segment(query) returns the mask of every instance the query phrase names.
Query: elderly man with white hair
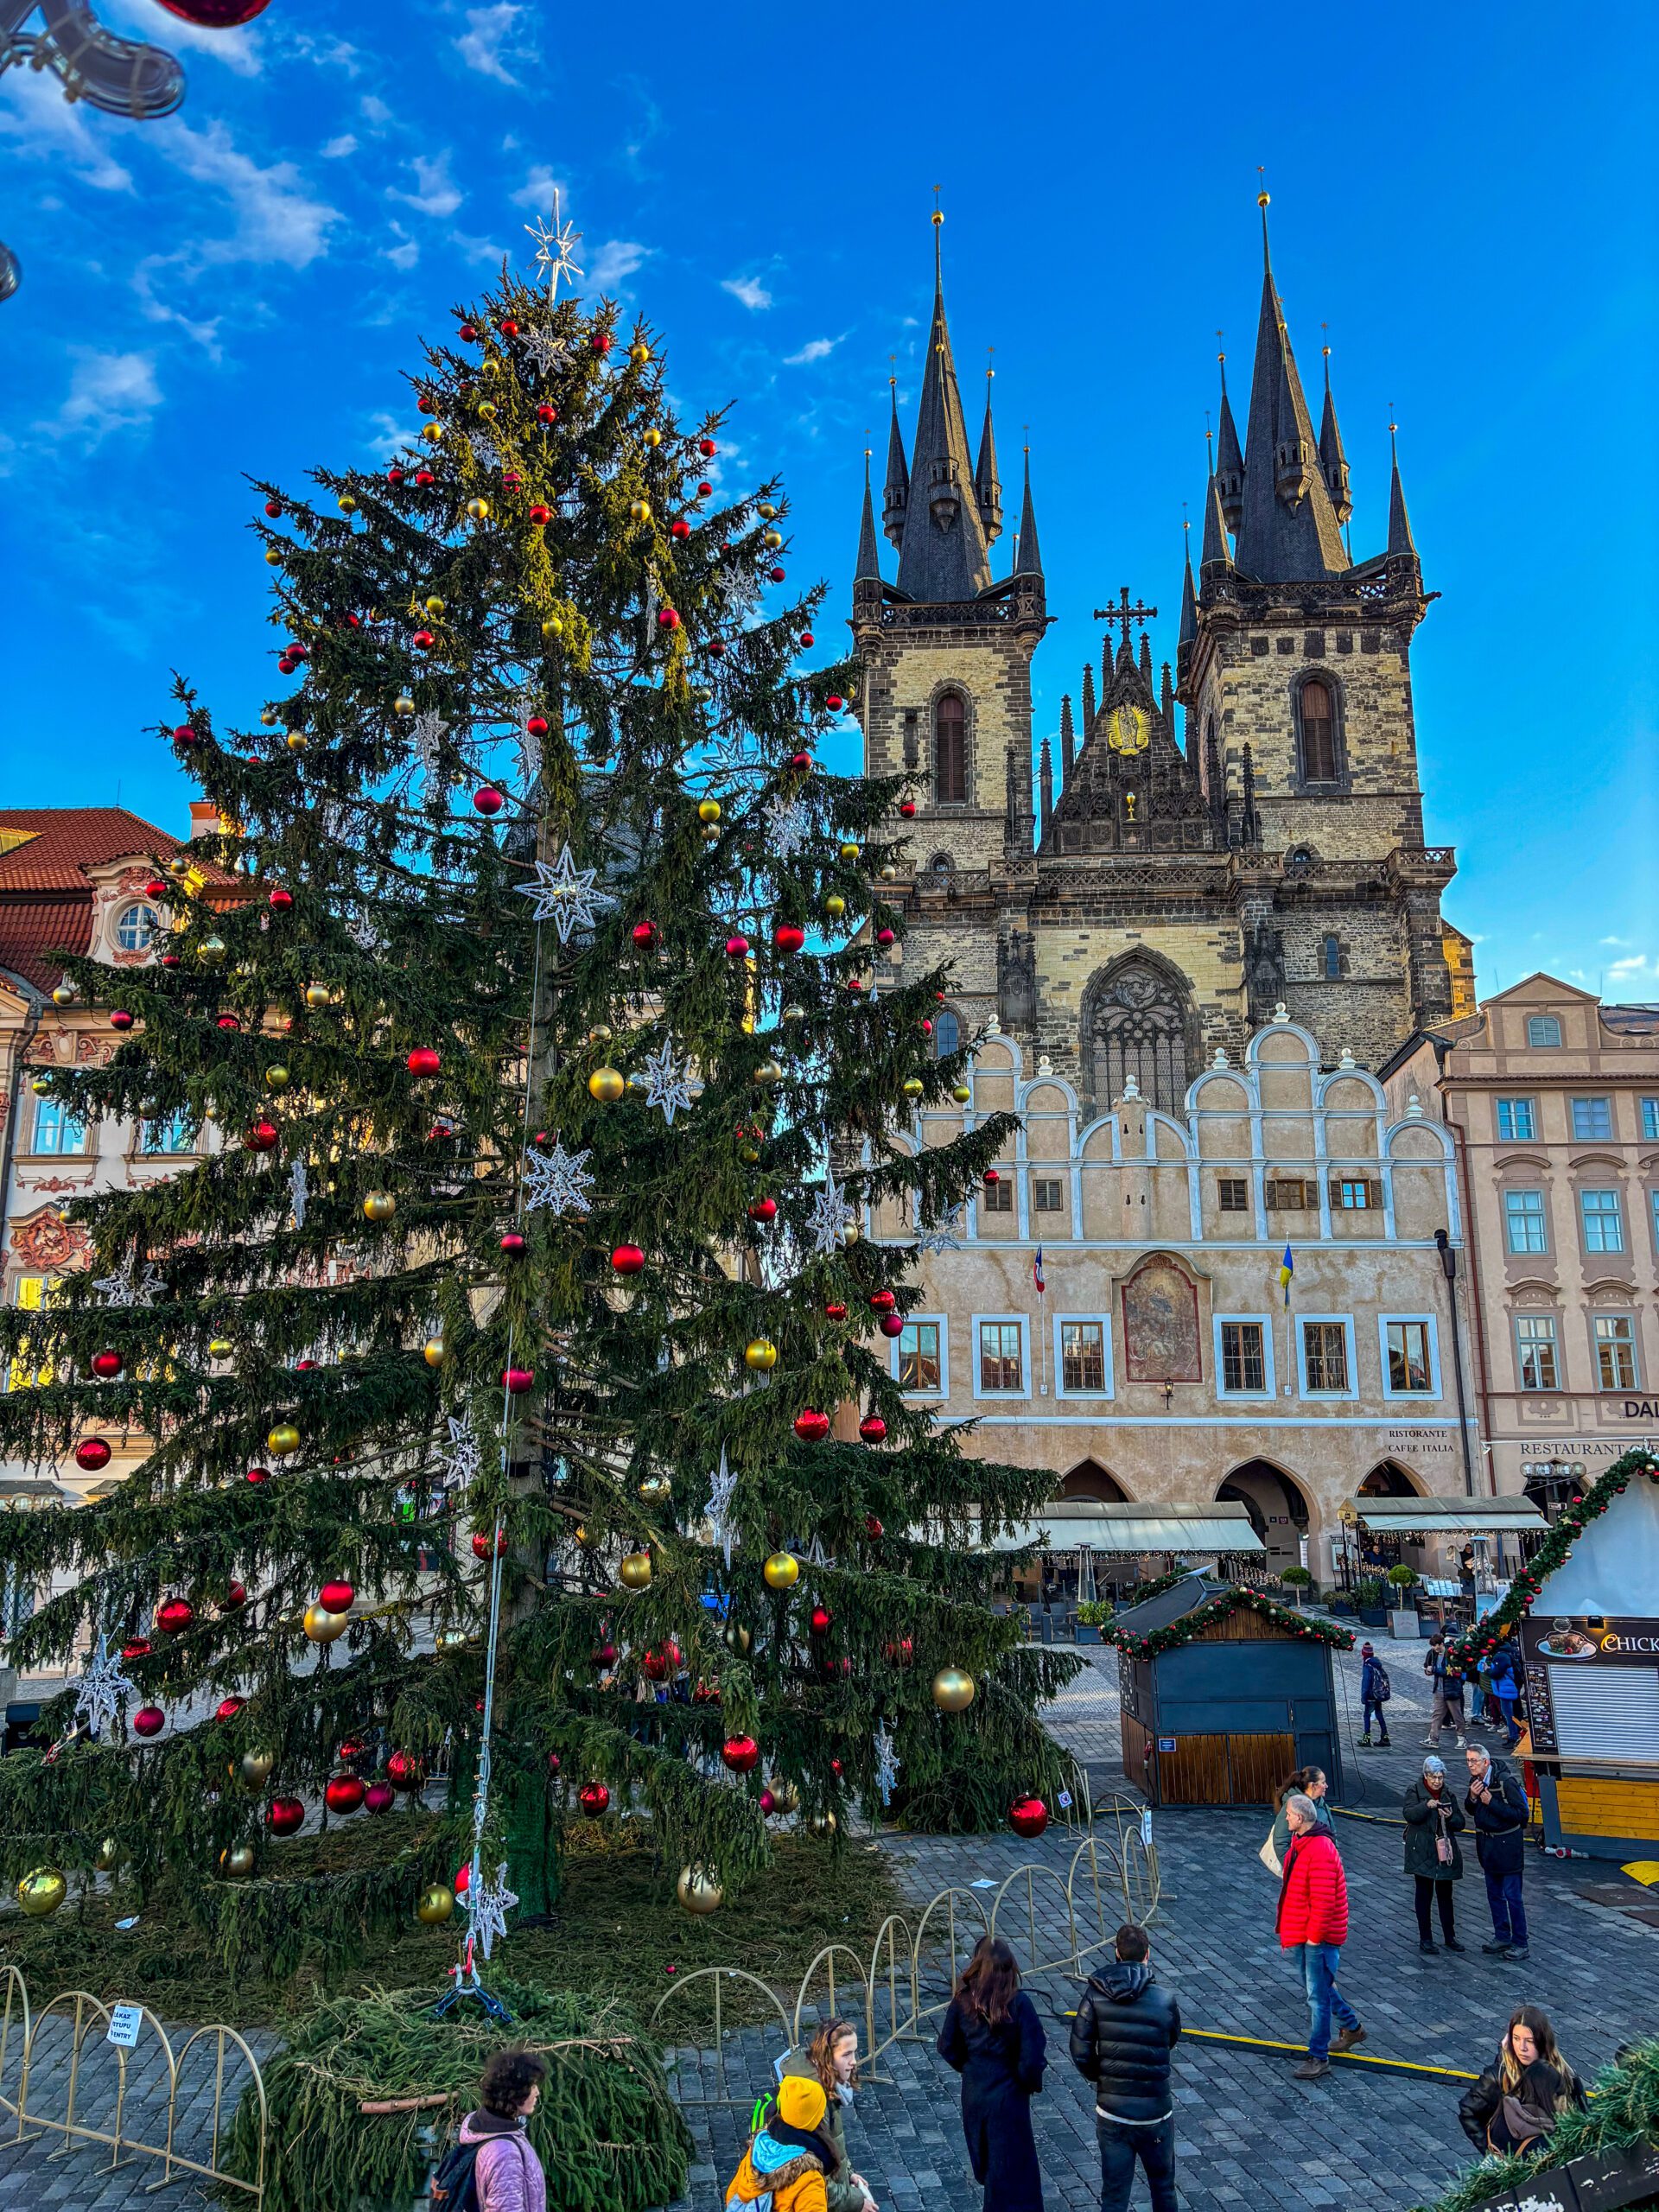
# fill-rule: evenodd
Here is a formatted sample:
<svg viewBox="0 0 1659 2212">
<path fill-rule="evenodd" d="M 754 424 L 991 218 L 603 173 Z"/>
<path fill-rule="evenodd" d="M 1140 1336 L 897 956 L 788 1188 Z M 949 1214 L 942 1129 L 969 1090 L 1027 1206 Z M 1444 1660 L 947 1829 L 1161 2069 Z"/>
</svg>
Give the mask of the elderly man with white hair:
<svg viewBox="0 0 1659 2212">
<path fill-rule="evenodd" d="M 1330 2051 L 1344 2052 L 1365 2039 L 1366 2031 L 1335 1982 L 1342 1946 L 1348 1929 L 1348 1906 L 1345 1875 L 1335 1838 L 1319 1829 L 1315 1805 L 1300 1792 L 1288 1798 L 1286 1809 L 1291 1840 L 1283 1860 L 1282 1880 L 1276 1924 L 1281 1948 L 1297 1953 L 1311 2018 L 1306 2059 L 1293 2071 L 1296 2078 L 1313 2081 L 1330 2072 Z M 1331 2032 L 1333 2008 L 1341 2026 L 1333 2044 Z"/>
</svg>

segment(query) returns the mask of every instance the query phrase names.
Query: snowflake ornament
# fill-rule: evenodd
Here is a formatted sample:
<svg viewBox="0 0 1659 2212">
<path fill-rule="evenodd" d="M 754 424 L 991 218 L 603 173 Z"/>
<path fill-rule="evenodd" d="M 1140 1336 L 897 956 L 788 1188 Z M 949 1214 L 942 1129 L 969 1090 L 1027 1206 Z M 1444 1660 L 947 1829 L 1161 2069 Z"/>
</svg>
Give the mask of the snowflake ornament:
<svg viewBox="0 0 1659 2212">
<path fill-rule="evenodd" d="M 528 691 L 519 694 L 513 707 L 514 741 L 517 747 L 519 779 L 526 790 L 534 785 L 541 776 L 543 762 L 543 750 L 541 739 L 529 727 L 531 718 L 540 718 L 540 702 Z"/>
<path fill-rule="evenodd" d="M 897 1756 L 890 1731 L 884 1719 L 879 1726 L 874 1737 L 875 1764 L 875 1783 L 883 1808 L 890 1803 L 902 1763 Z"/>
<path fill-rule="evenodd" d="M 121 1671 L 119 1662 L 109 1653 L 106 1633 L 100 1631 L 95 1650 L 77 1688 L 75 1708 L 78 1718 L 85 1722 L 91 1736 L 99 1737 L 116 1715 L 118 1697 L 137 1695 L 138 1687 Z"/>
<path fill-rule="evenodd" d="M 574 260 L 574 249 L 580 244 L 582 234 L 575 232 L 572 223 L 562 220 L 561 193 L 555 188 L 550 219 L 537 217 L 534 223 L 523 226 L 536 246 L 534 263 L 547 282 L 550 304 L 555 300 L 560 278 L 569 281 L 586 273 Z"/>
<path fill-rule="evenodd" d="M 506 1885 L 507 1862 L 499 1863 L 493 1880 L 485 1880 L 475 1859 L 466 1891 L 460 1901 L 468 1915 L 468 1938 L 480 1948 L 486 1961 L 491 1958 L 494 1941 L 506 1933 L 505 1913 L 520 1900 Z"/>
<path fill-rule="evenodd" d="M 959 1208 L 942 1223 L 918 1233 L 917 1249 L 924 1255 L 937 1255 L 961 1249 L 962 1236 L 965 1231 L 965 1209 Z"/>
<path fill-rule="evenodd" d="M 568 349 L 567 341 L 548 332 L 532 331 L 522 338 L 522 345 L 542 376 L 549 377 Z"/>
<path fill-rule="evenodd" d="M 411 728 L 411 736 L 416 759 L 428 784 L 437 784 L 442 777 L 441 741 L 452 724 L 434 709 L 427 709 L 416 715 Z"/>
<path fill-rule="evenodd" d="M 787 862 L 803 849 L 812 830 L 811 810 L 800 801 L 774 797 L 764 810 L 772 857 Z"/>
<path fill-rule="evenodd" d="M 517 886 L 519 893 L 533 900 L 533 918 L 537 923 L 551 918 L 557 931 L 561 944 L 566 944 L 575 929 L 592 930 L 595 923 L 597 907 L 614 905 L 613 899 L 594 889 L 597 869 L 576 869 L 567 842 L 553 868 L 540 860 L 534 863 L 535 881 Z"/>
<path fill-rule="evenodd" d="M 448 1450 L 439 1454 L 442 1481 L 459 1489 L 467 1488 L 481 1473 L 481 1449 L 476 1435 L 469 1424 L 453 1415 L 447 1420 Z"/>
<path fill-rule="evenodd" d="M 842 1187 L 830 1176 L 816 1194 L 808 1214 L 806 1225 L 816 1255 L 831 1255 L 836 1251 L 853 1216 Z"/>
<path fill-rule="evenodd" d="M 92 1287 L 100 1294 L 105 1306 L 122 1308 L 149 1306 L 166 1287 L 165 1279 L 159 1269 L 147 1262 L 141 1275 L 136 1275 L 136 1261 L 130 1255 L 121 1269 L 112 1275 L 95 1280 Z"/>
<path fill-rule="evenodd" d="M 569 1154 L 556 1136 L 550 1153 L 528 1149 L 524 1155 L 524 1194 L 526 1211 L 546 1207 L 560 1217 L 588 1211 L 594 1179 L 586 1170 L 585 1163 L 592 1156 L 589 1148 Z"/>
<path fill-rule="evenodd" d="M 297 1231 L 303 1229 L 308 1201 L 308 1186 L 306 1166 L 302 1158 L 296 1157 L 292 1162 L 289 1178 L 289 1195 L 294 1229 Z"/>
<path fill-rule="evenodd" d="M 689 1080 L 692 1064 L 690 1056 L 677 1065 L 671 1033 L 658 1051 L 647 1056 L 644 1065 L 645 1103 L 663 1109 L 667 1125 L 671 1126 L 677 1111 L 688 1109 L 693 1102 Z"/>
<path fill-rule="evenodd" d="M 730 1570 L 733 1545 L 737 1535 L 732 1522 L 732 1505 L 738 1477 L 728 1466 L 726 1452 L 722 1446 L 717 1472 L 711 1478 L 710 1496 L 706 1516 L 711 1525 L 711 1541 L 720 1546 L 727 1569 Z"/>
</svg>

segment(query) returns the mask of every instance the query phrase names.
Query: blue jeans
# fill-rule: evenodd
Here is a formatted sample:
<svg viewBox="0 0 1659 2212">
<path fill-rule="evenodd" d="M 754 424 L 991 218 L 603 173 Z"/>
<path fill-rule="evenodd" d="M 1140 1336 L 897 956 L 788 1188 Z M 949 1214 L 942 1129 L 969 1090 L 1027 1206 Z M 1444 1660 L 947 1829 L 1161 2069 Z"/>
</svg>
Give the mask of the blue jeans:
<svg viewBox="0 0 1659 2212">
<path fill-rule="evenodd" d="M 1368 1697 L 1363 1700 L 1363 1733 L 1367 1737 L 1370 1735 L 1372 1718 L 1375 1716 L 1380 1735 L 1386 1738 L 1388 1734 L 1388 1725 L 1383 1703 L 1378 1700 Z"/>
<path fill-rule="evenodd" d="M 1146 2172 L 1153 2212 L 1177 2212 L 1175 2185 L 1174 2123 L 1173 2116 L 1160 2122 L 1141 2126 L 1096 2120 L 1102 2169 L 1101 2212 L 1128 2212 L 1137 2157 Z"/>
<path fill-rule="evenodd" d="M 1494 1698 L 1503 1724 L 1507 1732 L 1511 1747 L 1518 1741 L 1520 1732 L 1516 1721 L 1515 1713 L 1516 1699 L 1514 1695 L 1505 1696 L 1494 1693 Z"/>
<path fill-rule="evenodd" d="M 1528 1944 L 1528 1931 L 1523 1901 L 1523 1877 L 1521 1871 L 1499 1874 L 1486 1867 L 1483 1869 L 1496 1940 L 1525 1948 Z"/>
<path fill-rule="evenodd" d="M 1337 1986 L 1336 1976 L 1340 1957 L 1340 1945 L 1306 1943 L 1300 1947 L 1303 1980 L 1310 2016 L 1307 2057 L 1319 2063 L 1328 2059 L 1333 2009 L 1339 2026 L 1345 2029 L 1359 2026 L 1358 2018 Z"/>
</svg>

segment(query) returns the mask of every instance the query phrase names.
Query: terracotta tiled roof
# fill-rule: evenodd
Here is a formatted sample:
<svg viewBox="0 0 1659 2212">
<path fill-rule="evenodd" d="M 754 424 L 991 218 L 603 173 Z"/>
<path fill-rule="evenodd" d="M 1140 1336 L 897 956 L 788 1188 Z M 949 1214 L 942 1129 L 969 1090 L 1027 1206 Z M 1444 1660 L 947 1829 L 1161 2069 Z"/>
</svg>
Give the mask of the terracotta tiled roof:
<svg viewBox="0 0 1659 2212">
<path fill-rule="evenodd" d="M 0 898 L 0 963 L 46 993 L 55 988 L 63 973 L 61 960 L 48 957 L 55 951 L 86 952 L 91 941 L 93 909 L 89 897 L 39 895 L 32 898 Z"/>
<path fill-rule="evenodd" d="M 1617 1005 L 1603 1005 L 1600 1016 L 1605 1026 L 1621 1033 L 1642 1035 L 1659 1033 L 1659 1004 L 1633 1002 Z"/>
</svg>

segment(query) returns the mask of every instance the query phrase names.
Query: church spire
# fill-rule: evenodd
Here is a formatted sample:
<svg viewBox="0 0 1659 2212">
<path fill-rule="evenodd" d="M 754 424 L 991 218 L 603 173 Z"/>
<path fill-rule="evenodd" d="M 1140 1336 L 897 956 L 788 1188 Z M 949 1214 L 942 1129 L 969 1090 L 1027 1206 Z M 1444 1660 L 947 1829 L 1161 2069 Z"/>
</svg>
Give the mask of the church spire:
<svg viewBox="0 0 1659 2212">
<path fill-rule="evenodd" d="M 1029 446 L 1024 451 L 1024 485 L 1017 553 L 1014 574 L 1041 575 L 1042 567 L 1030 480 Z"/>
<path fill-rule="evenodd" d="M 931 603 L 975 600 L 993 581 L 943 298 L 939 230 L 944 214 L 934 209 L 936 252 L 936 287 L 925 369 L 912 453 L 911 480 L 898 577 L 899 590 L 910 601 Z"/>
<path fill-rule="evenodd" d="M 986 374 L 986 404 L 979 453 L 975 474 L 976 499 L 988 546 L 1000 537 L 1002 529 L 1001 489 L 997 467 L 991 399 L 994 369 L 988 365 Z"/>
<path fill-rule="evenodd" d="M 1048 834 L 1053 810 L 1053 775 L 1051 749 L 1049 739 L 1046 735 L 1041 741 L 1039 764 L 1040 831 L 1045 839 Z"/>
<path fill-rule="evenodd" d="M 1328 342 L 1322 346 L 1325 378 L 1324 404 L 1319 444 L 1321 469 L 1338 524 L 1346 524 L 1352 510 L 1349 470 L 1338 427 L 1331 386 L 1329 363 L 1331 349 Z"/>
<path fill-rule="evenodd" d="M 1085 663 L 1083 675 L 1081 697 L 1082 718 L 1082 744 L 1086 748 L 1092 735 L 1096 710 L 1095 685 L 1092 664 Z"/>
<path fill-rule="evenodd" d="M 1071 696 L 1063 694 L 1060 713 L 1059 742 L 1063 788 L 1069 788 L 1072 774 L 1075 738 Z"/>
<path fill-rule="evenodd" d="M 1218 437 L 1215 475 L 1218 485 L 1223 518 L 1229 531 L 1236 531 L 1243 512 L 1244 477 L 1243 458 L 1225 384 L 1225 351 L 1218 353 L 1221 382 Z"/>
<path fill-rule="evenodd" d="M 867 447 L 865 453 L 865 477 L 861 520 L 855 579 L 855 582 L 868 580 L 880 581 L 879 548 L 874 520 L 870 470 L 871 453 Z"/>
<path fill-rule="evenodd" d="M 1263 582 L 1319 581 L 1340 575 L 1350 567 L 1331 495 L 1319 466 L 1319 454 L 1271 267 L 1267 227 L 1268 194 L 1258 194 L 1263 229 L 1263 280 L 1244 457 L 1243 502 L 1235 550 L 1238 569 Z"/>
<path fill-rule="evenodd" d="M 1184 522 L 1184 569 L 1178 639 L 1178 660 L 1183 648 L 1190 647 L 1197 639 L 1196 596 L 1190 556 L 1190 526 Z"/>
<path fill-rule="evenodd" d="M 883 527 L 885 535 L 896 548 L 901 545 L 908 494 L 909 474 L 897 411 L 896 376 L 890 375 L 891 419 L 886 482 L 884 491 Z"/>
<path fill-rule="evenodd" d="M 1228 537 L 1217 477 L 1212 474 L 1206 491 L 1205 524 L 1201 550 L 1201 574 L 1207 578 L 1211 570 L 1230 571 L 1235 564 L 1228 546 Z"/>
<path fill-rule="evenodd" d="M 1391 558 L 1418 559 L 1400 474 L 1395 442 L 1396 424 L 1391 421 L 1389 426 L 1391 457 L 1391 481 L 1387 555 Z"/>
</svg>

